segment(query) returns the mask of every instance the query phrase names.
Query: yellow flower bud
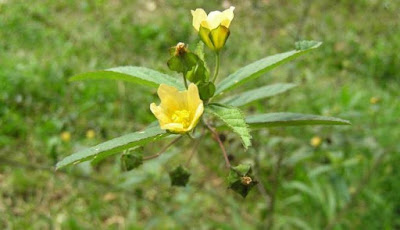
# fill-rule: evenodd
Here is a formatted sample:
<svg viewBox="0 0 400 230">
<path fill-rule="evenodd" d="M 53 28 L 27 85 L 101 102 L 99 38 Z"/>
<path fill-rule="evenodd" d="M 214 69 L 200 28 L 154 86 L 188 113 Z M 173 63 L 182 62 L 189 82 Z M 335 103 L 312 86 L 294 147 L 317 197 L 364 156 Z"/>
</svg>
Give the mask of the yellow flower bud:
<svg viewBox="0 0 400 230">
<path fill-rule="evenodd" d="M 197 86 L 194 84 L 190 84 L 187 90 L 183 91 L 179 91 L 175 88 L 164 84 L 161 84 L 158 89 L 158 95 L 161 101 L 160 106 L 153 103 L 149 106 L 152 112 L 158 120 L 160 125 L 161 129 L 167 130 L 174 133 L 185 133 L 191 131 L 197 124 L 204 110 L 203 102 L 200 98 Z"/>
<path fill-rule="evenodd" d="M 91 139 L 93 139 L 95 136 L 95 131 L 91 129 L 89 130 L 87 130 L 86 134 L 86 138 Z"/>
<path fill-rule="evenodd" d="M 193 26 L 199 33 L 199 35 L 203 42 L 211 49 L 215 51 L 219 51 L 224 45 L 230 33 L 229 28 L 230 24 L 234 17 L 234 12 L 235 7 L 232 6 L 228 9 L 222 12 L 218 11 L 212 11 L 207 15 L 203 9 L 199 8 L 191 11 L 193 18 Z"/>
<path fill-rule="evenodd" d="M 65 142 L 69 142 L 71 138 L 71 133 L 67 131 L 65 131 L 61 133 L 60 136 L 61 140 Z"/>
<path fill-rule="evenodd" d="M 319 147 L 321 145 L 322 141 L 322 139 L 320 137 L 316 136 L 314 137 L 310 140 L 310 144 L 314 147 Z"/>
</svg>

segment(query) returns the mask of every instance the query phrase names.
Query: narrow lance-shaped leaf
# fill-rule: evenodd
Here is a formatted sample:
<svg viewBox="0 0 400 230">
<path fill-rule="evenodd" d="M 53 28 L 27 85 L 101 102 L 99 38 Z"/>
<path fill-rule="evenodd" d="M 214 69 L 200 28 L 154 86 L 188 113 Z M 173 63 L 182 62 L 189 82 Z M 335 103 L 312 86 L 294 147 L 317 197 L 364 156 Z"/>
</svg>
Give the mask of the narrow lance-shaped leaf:
<svg viewBox="0 0 400 230">
<path fill-rule="evenodd" d="M 90 72 L 79 74 L 70 78 L 71 81 L 85 80 L 100 79 L 108 79 L 119 80 L 153 87 L 157 87 L 161 84 L 165 84 L 176 87 L 179 89 L 184 89 L 183 85 L 175 78 L 169 75 L 147 68 L 143 67 L 129 66 L 122 66 L 99 71 Z"/>
<path fill-rule="evenodd" d="M 348 125 L 352 124 L 349 121 L 337 118 L 332 117 L 328 117 L 316 115 L 303 114 L 293 113 L 285 113 L 271 113 L 254 115 L 246 117 L 246 123 L 250 125 L 251 128 L 258 128 L 280 126 L 289 126 L 310 125 Z"/>
<path fill-rule="evenodd" d="M 248 91 L 229 97 L 225 98 L 220 103 L 227 104 L 234 106 L 242 106 L 252 102 L 256 100 L 263 99 L 269 97 L 271 97 L 284 92 L 296 86 L 296 84 L 286 83 L 277 83 L 279 84 L 275 84 L 269 85 Z"/>
<path fill-rule="evenodd" d="M 73 154 L 65 158 L 56 164 L 56 169 L 57 169 L 73 164 L 75 164 L 90 160 L 96 159 L 97 157 L 101 157 L 101 158 L 115 154 L 127 149 L 137 146 L 145 145 L 150 142 L 158 140 L 168 135 L 170 135 L 164 131 L 157 126 L 155 127 L 150 127 L 144 130 L 128 134 L 105 142 L 100 144 L 93 147 L 88 148 Z"/>
<path fill-rule="evenodd" d="M 235 88 L 242 84 L 246 82 L 254 79 L 264 74 L 268 71 L 281 64 L 292 59 L 308 52 L 309 51 L 318 47 L 323 43 L 319 42 L 313 42 L 312 45 L 305 47 L 300 47 L 301 49 L 294 50 L 287 52 L 278 54 L 271 56 L 266 57 L 241 68 L 221 81 L 217 86 L 217 90 L 215 95 L 217 95 L 228 90 Z"/>
<path fill-rule="evenodd" d="M 251 146 L 251 136 L 247 125 L 244 119 L 244 117 L 242 113 L 238 108 L 231 106 L 219 104 L 216 104 L 212 103 L 214 104 L 209 104 L 206 108 L 206 112 L 207 112 L 217 117 L 221 120 L 231 129 L 241 137 L 243 145 L 246 149 L 250 146 Z"/>
</svg>

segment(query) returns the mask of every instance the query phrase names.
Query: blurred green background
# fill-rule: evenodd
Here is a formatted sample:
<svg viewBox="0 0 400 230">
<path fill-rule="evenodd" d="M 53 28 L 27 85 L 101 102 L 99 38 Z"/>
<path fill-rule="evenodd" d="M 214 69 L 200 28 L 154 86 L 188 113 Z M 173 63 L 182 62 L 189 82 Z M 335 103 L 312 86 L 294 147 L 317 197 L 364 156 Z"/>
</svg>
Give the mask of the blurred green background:
<svg viewBox="0 0 400 230">
<path fill-rule="evenodd" d="M 65 1 L 43 0 L 0 0 L 0 229 L 310 229 L 400 229 L 400 127 L 400 92 L 400 2 L 392 0 L 257 0 L 208 1 L 202 0 L 73 0 Z M 203 140 L 189 167 L 192 174 L 189 185 L 184 188 L 170 187 L 168 171 L 186 161 L 192 150 L 191 144 L 187 139 L 163 155 L 130 172 L 120 172 L 119 155 L 95 164 L 83 163 L 54 173 L 54 163 L 75 151 L 142 128 L 155 119 L 149 110 L 149 103 L 158 101 L 155 89 L 114 81 L 68 82 L 68 78 L 77 73 L 125 65 L 144 66 L 172 74 L 167 68 L 168 48 L 181 41 L 193 48 L 199 40 L 192 26 L 190 10 L 201 6 L 207 11 L 226 8 L 235 5 L 235 17 L 231 25 L 231 35 L 222 54 L 221 78 L 242 66 L 263 57 L 293 49 L 295 41 L 304 39 L 324 41 L 323 46 L 302 57 L 277 68 L 252 83 L 245 84 L 241 90 L 276 82 L 292 82 L 300 85 L 287 93 L 246 106 L 245 113 L 284 111 L 328 115 L 350 120 L 354 125 L 346 127 L 327 126 L 274 128 L 253 133 L 255 147 L 245 153 L 236 135 L 228 134 L 225 141 L 234 163 L 247 162 L 255 165 L 260 182 L 267 188 L 266 194 L 255 188 L 245 200 L 228 189 L 224 178 L 227 174 L 221 152 L 209 136 Z M 160 147 L 159 143 L 144 147 L 147 154 L 154 153 Z M 309 143 L 314 136 L 322 139 L 317 148 Z"/>
</svg>

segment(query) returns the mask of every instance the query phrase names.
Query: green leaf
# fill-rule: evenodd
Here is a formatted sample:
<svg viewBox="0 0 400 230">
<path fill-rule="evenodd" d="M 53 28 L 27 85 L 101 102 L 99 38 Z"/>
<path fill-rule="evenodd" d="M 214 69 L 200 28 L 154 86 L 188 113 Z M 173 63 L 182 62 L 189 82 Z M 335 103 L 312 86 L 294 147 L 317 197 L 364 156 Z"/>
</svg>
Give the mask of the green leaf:
<svg viewBox="0 0 400 230">
<path fill-rule="evenodd" d="M 86 80 L 99 79 L 107 79 L 120 80 L 133 83 L 145 85 L 153 87 L 157 87 L 161 84 L 166 84 L 175 87 L 179 89 L 184 89 L 184 87 L 178 80 L 173 77 L 163 73 L 147 68 L 143 67 L 129 66 L 122 66 L 99 71 L 90 72 L 79 74 L 70 78 L 70 81 Z"/>
<path fill-rule="evenodd" d="M 295 43 L 295 46 L 296 50 L 305 50 L 309 49 L 314 46 L 318 44 L 320 42 L 316 41 L 312 41 L 314 40 L 309 41 L 307 40 L 302 40 L 304 41 L 299 41 Z"/>
<path fill-rule="evenodd" d="M 241 68 L 220 82 L 217 86 L 217 90 L 216 95 L 226 91 L 237 87 L 242 84 L 246 82 L 254 79 L 264 74 L 268 71 L 292 59 L 308 52 L 309 51 L 318 47 L 323 43 L 319 42 L 312 46 L 307 49 L 299 50 L 295 50 L 266 57 Z"/>
<path fill-rule="evenodd" d="M 241 137 L 243 145 L 246 149 L 250 146 L 251 146 L 251 136 L 247 125 L 244 119 L 244 117 L 240 109 L 239 109 L 235 107 L 226 105 L 218 104 L 212 103 L 214 104 L 209 104 L 206 108 L 206 112 L 207 112 L 217 117 L 223 121 L 226 125 Z"/>
<path fill-rule="evenodd" d="M 310 125 L 348 125 L 352 124 L 349 121 L 337 118 L 332 117 L 328 117 L 316 115 L 303 114 L 293 113 L 285 113 L 283 112 L 279 113 L 271 113 L 248 116 L 245 121 L 250 125 L 251 128 L 258 128 L 278 126 L 289 126 Z"/>
<path fill-rule="evenodd" d="M 112 155 L 120 152 L 124 150 L 138 146 L 141 146 L 146 144 L 160 139 L 168 135 L 165 131 L 156 126 L 157 127 L 150 127 L 142 131 L 134 132 L 102 143 L 93 147 L 88 148 L 73 154 L 65 158 L 61 161 L 57 163 L 56 168 L 57 169 L 73 164 L 77 164 L 86 161 L 94 159 L 98 157 L 104 157 Z"/>
<path fill-rule="evenodd" d="M 221 101 L 222 103 L 227 104 L 234 106 L 238 106 L 237 107 L 245 105 L 256 100 L 257 100 L 273 96 L 284 92 L 296 86 L 296 84 L 284 83 L 279 83 L 277 84 L 269 85 L 252 90 L 244 92 L 240 94 L 236 95 L 226 98 Z"/>
</svg>

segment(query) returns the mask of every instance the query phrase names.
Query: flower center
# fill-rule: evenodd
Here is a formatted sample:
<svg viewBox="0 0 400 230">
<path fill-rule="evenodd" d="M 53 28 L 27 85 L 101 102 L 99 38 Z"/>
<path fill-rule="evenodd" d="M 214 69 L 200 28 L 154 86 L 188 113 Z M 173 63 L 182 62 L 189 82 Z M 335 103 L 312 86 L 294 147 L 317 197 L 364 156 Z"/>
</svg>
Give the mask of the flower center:
<svg viewBox="0 0 400 230">
<path fill-rule="evenodd" d="M 174 112 L 172 116 L 172 121 L 175 123 L 181 123 L 184 127 L 188 127 L 190 123 L 190 112 L 187 110 L 178 110 Z"/>
</svg>

